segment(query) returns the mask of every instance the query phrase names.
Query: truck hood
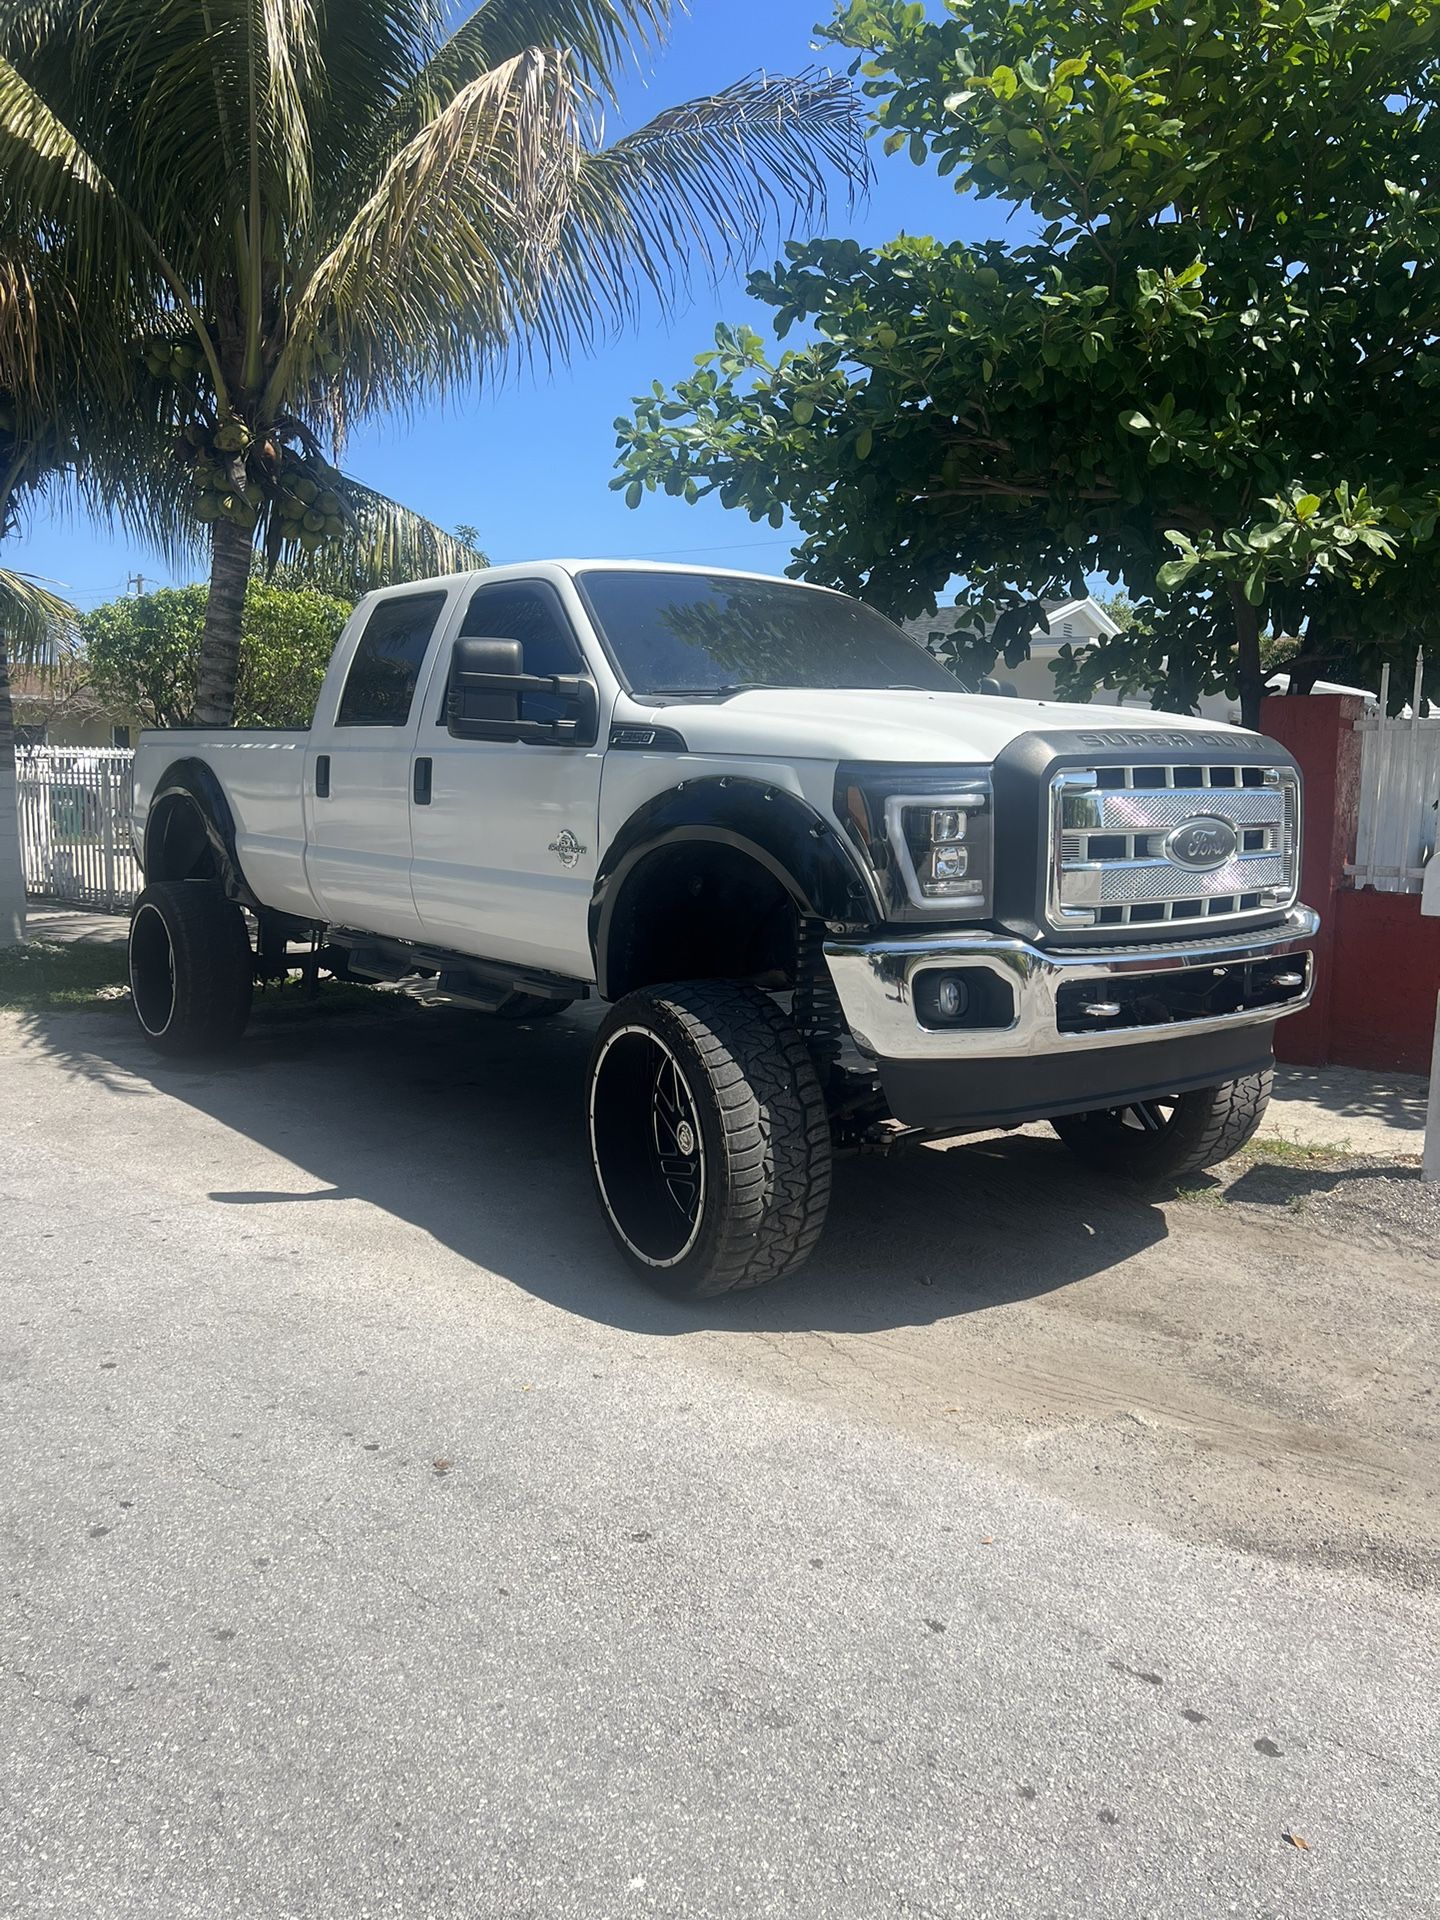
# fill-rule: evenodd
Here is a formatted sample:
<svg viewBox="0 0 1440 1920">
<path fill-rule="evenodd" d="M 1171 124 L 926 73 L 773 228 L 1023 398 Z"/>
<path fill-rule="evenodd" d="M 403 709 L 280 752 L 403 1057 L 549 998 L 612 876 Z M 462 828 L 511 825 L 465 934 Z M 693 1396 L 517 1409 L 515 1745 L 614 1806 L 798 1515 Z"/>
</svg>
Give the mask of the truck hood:
<svg viewBox="0 0 1440 1920">
<path fill-rule="evenodd" d="M 1018 736 L 1033 732 L 1123 736 L 1094 742 L 1098 746 L 1134 746 L 1163 743 L 1167 737 L 1201 734 L 1222 745 L 1247 737 L 1242 730 L 1189 716 L 1140 713 L 1132 709 L 1030 701 L 958 691 L 757 689 L 710 701 L 642 702 L 622 693 L 614 715 L 617 725 L 670 726 L 681 732 L 691 753 L 778 759 L 856 760 L 940 764 L 991 761 Z"/>
</svg>

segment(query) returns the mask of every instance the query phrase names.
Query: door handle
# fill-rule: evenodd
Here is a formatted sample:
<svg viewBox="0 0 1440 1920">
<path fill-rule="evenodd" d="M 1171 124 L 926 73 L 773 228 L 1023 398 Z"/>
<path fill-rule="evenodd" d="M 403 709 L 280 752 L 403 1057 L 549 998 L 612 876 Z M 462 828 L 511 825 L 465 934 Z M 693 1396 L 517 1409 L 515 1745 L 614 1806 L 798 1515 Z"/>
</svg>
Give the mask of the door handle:
<svg viewBox="0 0 1440 1920">
<path fill-rule="evenodd" d="M 326 754 L 317 754 L 314 766 L 314 778 L 315 794 L 317 798 L 328 798 L 330 794 L 330 756 Z"/>
<path fill-rule="evenodd" d="M 432 786 L 433 764 L 431 757 L 416 757 L 413 766 L 413 795 L 416 805 L 430 805 L 432 796 Z"/>
</svg>

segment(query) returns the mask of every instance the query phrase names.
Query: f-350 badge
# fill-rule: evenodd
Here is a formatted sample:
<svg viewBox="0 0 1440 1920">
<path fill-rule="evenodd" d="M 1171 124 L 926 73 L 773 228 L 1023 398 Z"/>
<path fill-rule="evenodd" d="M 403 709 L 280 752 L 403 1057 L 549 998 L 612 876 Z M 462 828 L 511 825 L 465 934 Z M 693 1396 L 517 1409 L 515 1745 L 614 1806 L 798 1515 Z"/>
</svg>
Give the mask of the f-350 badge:
<svg viewBox="0 0 1440 1920">
<path fill-rule="evenodd" d="M 555 841 L 550 844 L 548 850 L 556 854 L 563 866 L 568 869 L 573 868 L 587 849 L 568 828 L 562 830 Z"/>
</svg>

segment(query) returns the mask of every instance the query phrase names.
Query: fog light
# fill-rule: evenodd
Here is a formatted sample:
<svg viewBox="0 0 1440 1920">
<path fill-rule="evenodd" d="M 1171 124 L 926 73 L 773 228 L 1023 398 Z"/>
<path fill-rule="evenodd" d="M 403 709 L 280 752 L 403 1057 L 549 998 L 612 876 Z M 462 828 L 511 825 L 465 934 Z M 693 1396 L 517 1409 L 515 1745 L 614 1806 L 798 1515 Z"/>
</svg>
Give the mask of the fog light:
<svg viewBox="0 0 1440 1920">
<path fill-rule="evenodd" d="M 943 976 L 938 983 L 936 991 L 936 1008 L 945 1019 L 956 1019 L 962 1016 L 968 1008 L 969 996 L 968 990 L 962 982 L 951 976 Z"/>
<path fill-rule="evenodd" d="M 916 975 L 913 989 L 916 1020 L 921 1027 L 932 1031 L 1006 1029 L 1015 1023 L 1015 1001 L 1010 983 L 987 969 L 974 966 L 942 970 L 930 967 Z"/>
</svg>

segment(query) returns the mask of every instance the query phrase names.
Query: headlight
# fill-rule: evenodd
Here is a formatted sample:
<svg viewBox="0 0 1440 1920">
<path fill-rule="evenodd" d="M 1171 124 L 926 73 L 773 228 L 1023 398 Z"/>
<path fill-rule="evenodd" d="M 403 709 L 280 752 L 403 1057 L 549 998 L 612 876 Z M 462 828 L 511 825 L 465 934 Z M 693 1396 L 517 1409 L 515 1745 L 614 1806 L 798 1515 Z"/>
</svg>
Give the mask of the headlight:
<svg viewBox="0 0 1440 1920">
<path fill-rule="evenodd" d="M 992 906 L 992 799 L 988 768 L 850 765 L 837 769 L 835 809 L 878 876 L 891 915 L 898 919 L 928 917 L 985 918 Z"/>
</svg>

